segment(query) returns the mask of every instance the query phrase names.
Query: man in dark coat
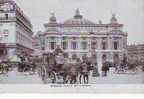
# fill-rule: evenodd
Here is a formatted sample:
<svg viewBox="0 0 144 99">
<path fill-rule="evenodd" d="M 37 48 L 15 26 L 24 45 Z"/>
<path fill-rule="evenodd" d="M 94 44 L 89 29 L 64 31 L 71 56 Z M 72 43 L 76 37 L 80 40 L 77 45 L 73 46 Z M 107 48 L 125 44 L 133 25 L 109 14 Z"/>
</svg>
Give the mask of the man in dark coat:
<svg viewBox="0 0 144 99">
<path fill-rule="evenodd" d="M 104 62 L 102 68 L 102 76 L 107 76 L 107 71 L 109 71 L 109 67 L 107 63 L 108 62 Z"/>
</svg>

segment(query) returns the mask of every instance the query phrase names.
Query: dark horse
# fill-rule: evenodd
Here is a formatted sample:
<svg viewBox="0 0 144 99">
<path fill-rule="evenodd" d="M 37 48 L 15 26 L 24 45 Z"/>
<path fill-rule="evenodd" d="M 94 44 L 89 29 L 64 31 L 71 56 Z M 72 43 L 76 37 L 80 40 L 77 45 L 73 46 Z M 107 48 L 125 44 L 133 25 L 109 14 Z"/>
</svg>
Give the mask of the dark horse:
<svg viewBox="0 0 144 99">
<path fill-rule="evenodd" d="M 9 66 L 7 62 L 4 61 L 0 63 L 0 70 L 2 74 L 7 74 L 9 70 Z"/>
<path fill-rule="evenodd" d="M 30 62 L 30 60 L 26 62 L 26 58 L 24 57 L 20 57 L 21 60 L 22 61 L 18 63 L 18 71 L 21 72 L 31 71 L 35 72 L 36 66 L 36 64 L 31 60 Z"/>
</svg>

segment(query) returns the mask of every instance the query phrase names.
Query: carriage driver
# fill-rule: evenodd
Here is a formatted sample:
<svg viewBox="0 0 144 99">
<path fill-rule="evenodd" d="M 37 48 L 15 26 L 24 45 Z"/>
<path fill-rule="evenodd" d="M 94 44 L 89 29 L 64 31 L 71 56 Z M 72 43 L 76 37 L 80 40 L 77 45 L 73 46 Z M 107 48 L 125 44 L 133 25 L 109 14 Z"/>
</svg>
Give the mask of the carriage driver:
<svg viewBox="0 0 144 99">
<path fill-rule="evenodd" d="M 58 71 L 60 71 L 61 70 L 64 63 L 64 57 L 62 53 L 59 53 L 56 57 L 56 66 Z"/>
</svg>

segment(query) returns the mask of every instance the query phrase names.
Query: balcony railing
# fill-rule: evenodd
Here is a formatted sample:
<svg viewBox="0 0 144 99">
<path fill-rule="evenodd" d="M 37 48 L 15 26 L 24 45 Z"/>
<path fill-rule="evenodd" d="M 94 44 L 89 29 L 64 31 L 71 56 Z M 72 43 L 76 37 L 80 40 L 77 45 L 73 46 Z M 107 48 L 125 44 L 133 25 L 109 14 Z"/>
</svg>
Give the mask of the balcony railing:
<svg viewBox="0 0 144 99">
<path fill-rule="evenodd" d="M 15 21 L 17 19 L 14 17 L 10 17 L 8 18 L 4 17 L 0 17 L 0 21 Z"/>
</svg>

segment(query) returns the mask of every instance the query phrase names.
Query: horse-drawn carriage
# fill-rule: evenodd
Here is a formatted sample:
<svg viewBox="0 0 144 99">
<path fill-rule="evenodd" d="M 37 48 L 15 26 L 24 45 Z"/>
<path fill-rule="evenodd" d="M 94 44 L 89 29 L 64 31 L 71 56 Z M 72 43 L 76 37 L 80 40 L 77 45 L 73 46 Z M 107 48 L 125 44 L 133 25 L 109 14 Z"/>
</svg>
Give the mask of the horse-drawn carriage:
<svg viewBox="0 0 144 99">
<path fill-rule="evenodd" d="M 56 54 L 54 52 L 52 53 L 47 53 L 43 54 L 42 58 L 42 62 L 39 68 L 39 74 L 42 78 L 42 80 L 46 83 L 68 83 L 73 84 L 78 83 L 78 80 L 80 84 L 83 76 L 84 79 L 84 83 L 88 83 L 88 74 L 89 70 L 93 69 L 89 67 L 91 66 L 91 65 L 87 63 L 86 62 L 86 61 L 81 62 L 79 58 L 78 57 L 66 58 L 64 57 L 64 53 L 60 53 Z"/>
<path fill-rule="evenodd" d="M 57 54 L 62 53 L 64 52 L 59 48 L 56 48 L 54 52 L 52 53 L 43 53 L 43 55 L 41 57 L 41 61 L 38 65 L 38 73 L 40 77 L 41 77 L 45 84 L 46 83 L 55 83 L 59 81 L 57 80 L 64 79 L 64 69 L 62 68 L 64 63 L 64 56 L 63 58 L 61 54 L 61 56 Z"/>
<path fill-rule="evenodd" d="M 13 63 L 8 60 L 4 60 L 0 62 L 0 74 L 7 74 L 9 72 L 7 71 L 12 71 L 13 69 L 13 64 L 15 63 Z"/>
<path fill-rule="evenodd" d="M 21 72 L 29 72 L 33 74 L 35 72 L 36 68 L 36 60 L 35 62 L 36 58 L 32 56 L 22 56 L 21 55 L 20 60 L 17 64 L 18 71 Z"/>
<path fill-rule="evenodd" d="M 68 73 L 70 64 L 68 59 L 65 59 L 62 54 L 61 52 L 59 55 L 55 55 L 52 53 L 46 53 L 48 54 L 43 54 L 42 58 L 42 62 L 39 68 L 39 74 L 42 78 L 42 80 L 46 83 L 67 83 L 66 79 L 68 79 L 67 75 Z"/>
</svg>

